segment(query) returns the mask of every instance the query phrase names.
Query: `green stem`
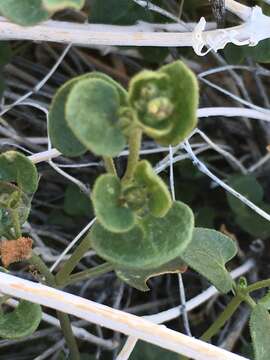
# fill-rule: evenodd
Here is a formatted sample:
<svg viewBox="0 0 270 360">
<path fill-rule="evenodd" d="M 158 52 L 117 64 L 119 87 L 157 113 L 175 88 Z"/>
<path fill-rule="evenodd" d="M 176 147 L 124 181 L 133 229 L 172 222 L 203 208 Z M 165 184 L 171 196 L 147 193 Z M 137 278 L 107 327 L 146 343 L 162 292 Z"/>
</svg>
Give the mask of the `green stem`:
<svg viewBox="0 0 270 360">
<path fill-rule="evenodd" d="M 252 299 L 252 297 L 248 295 L 247 295 L 243 297 L 243 299 L 252 309 L 256 306 L 256 302 Z"/>
<path fill-rule="evenodd" d="M 74 283 L 80 281 L 90 278 L 94 278 L 100 276 L 113 270 L 115 268 L 110 264 L 105 262 L 105 263 L 89 269 L 70 275 L 70 278 L 62 285 L 66 286 Z"/>
<path fill-rule="evenodd" d="M 103 159 L 106 171 L 109 173 L 113 174 L 113 175 L 117 176 L 117 173 L 116 168 L 114 163 L 113 158 L 104 156 Z"/>
<path fill-rule="evenodd" d="M 66 343 L 69 349 L 70 355 L 70 360 L 80 360 L 80 354 L 77 345 L 76 340 L 73 333 L 68 315 L 64 313 L 57 311 L 57 314 Z M 45 279 L 47 284 L 53 287 L 56 287 L 56 281 L 54 275 L 52 274 L 47 266 L 39 256 L 33 252 L 31 257 L 28 261 L 31 265 L 35 266 L 39 272 L 43 275 Z"/>
<path fill-rule="evenodd" d="M 53 274 L 50 271 L 47 266 L 43 261 L 36 253 L 32 252 L 32 255 L 30 259 L 28 259 L 28 263 L 31 265 L 32 265 L 43 275 L 45 279 L 47 284 L 53 287 L 57 286 L 56 285 L 55 279 Z"/>
<path fill-rule="evenodd" d="M 248 287 L 244 290 L 248 293 L 261 289 L 261 288 L 270 287 L 270 279 L 266 279 L 266 280 L 259 281 L 255 283 L 248 286 L 246 286 Z"/>
<path fill-rule="evenodd" d="M 142 130 L 138 128 L 136 128 L 132 133 L 132 134 L 129 138 L 129 154 L 127 168 L 124 176 L 123 179 L 124 182 L 127 182 L 132 179 L 134 174 L 135 168 L 139 159 L 139 155 L 141 144 L 142 134 Z"/>
<path fill-rule="evenodd" d="M 89 238 L 90 237 L 85 237 L 81 242 L 77 248 L 75 250 L 71 256 L 65 263 L 61 269 L 60 269 L 56 275 L 56 281 L 57 285 L 61 285 L 68 281 L 69 276 L 84 255 L 91 247 L 91 242 Z"/>
<path fill-rule="evenodd" d="M 69 359 L 72 360 L 80 360 L 80 354 L 78 349 L 76 340 L 73 334 L 69 317 L 66 313 L 63 313 L 59 311 L 57 311 L 57 316 L 59 320 L 64 337 L 69 349 L 70 354 Z"/>
<path fill-rule="evenodd" d="M 240 296 L 235 296 L 226 307 L 222 313 L 221 313 L 217 319 L 210 327 L 201 337 L 200 339 L 204 341 L 209 341 L 220 329 L 226 322 L 234 313 L 242 302 L 242 298 L 238 297 Z"/>
<path fill-rule="evenodd" d="M 21 231 L 21 227 L 19 217 L 18 211 L 17 209 L 15 210 L 10 210 L 10 212 L 14 229 L 14 231 L 16 239 L 20 238 L 22 235 Z"/>
</svg>

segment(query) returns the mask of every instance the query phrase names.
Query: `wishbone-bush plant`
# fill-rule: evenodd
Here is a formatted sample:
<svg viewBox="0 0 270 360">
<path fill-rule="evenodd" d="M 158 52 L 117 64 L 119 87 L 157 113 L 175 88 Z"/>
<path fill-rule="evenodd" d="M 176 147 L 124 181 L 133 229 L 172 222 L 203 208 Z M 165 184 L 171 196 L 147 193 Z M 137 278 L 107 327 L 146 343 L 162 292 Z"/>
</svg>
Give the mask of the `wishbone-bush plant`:
<svg viewBox="0 0 270 360">
<path fill-rule="evenodd" d="M 188 266 L 204 276 L 222 293 L 233 292 L 233 299 L 214 323 L 201 337 L 209 342 L 244 300 L 251 308 L 250 328 L 257 360 L 266 360 L 270 351 L 270 345 L 264 334 L 270 333 L 270 296 L 266 296 L 256 303 L 250 295 L 251 291 L 270 286 L 270 280 L 248 285 L 244 278 L 235 284 L 225 264 L 237 254 L 237 247 L 234 241 L 222 233 L 211 229 L 194 227 L 194 216 L 190 207 L 181 201 L 174 201 L 166 184 L 155 172 L 149 161 L 139 159 L 142 136 L 147 136 L 158 144 L 165 146 L 180 144 L 196 127 L 199 92 L 196 77 L 184 63 L 176 61 L 155 71 L 144 70 L 133 77 L 127 90 L 111 78 L 101 73 L 95 72 L 76 77 L 63 85 L 54 96 L 49 113 L 49 135 L 53 145 L 65 156 L 76 157 L 88 151 L 103 158 L 107 173 L 98 177 L 89 196 L 96 214 L 96 222 L 72 254 L 55 275 L 50 272 L 46 265 L 32 248 L 32 240 L 23 235 L 22 226 L 28 218 L 31 206 L 31 200 L 38 186 L 38 171 L 28 158 L 16 151 L 7 151 L 0 155 L 0 223 L 2 272 L 15 262 L 26 262 L 39 272 L 38 278 L 50 286 L 63 288 L 72 283 L 113 271 L 124 282 L 141 291 L 148 291 L 147 280 L 156 275 L 183 272 Z M 14 339 L 28 336 L 36 330 L 41 319 L 41 309 L 39 305 L 20 300 L 18 307 L 12 313 L 6 313 L 3 306 L 0 315 L 0 337 Z M 68 316 L 59 312 L 58 316 L 70 351 L 70 359 L 80 359 L 80 354 L 73 336 Z M 77 265 L 89 248 L 93 248 L 103 262 L 96 267 L 73 273 Z M 118 175 L 113 160 L 128 144 L 129 150 L 126 170 L 122 178 Z M 54 5 L 55 1 L 46 1 L 47 6 Z M 2 306 L 9 297 L 5 296 L 1 300 Z M 76 2 L 61 2 L 69 5 Z M 5 5 L 0 5 L 2 12 Z"/>
</svg>

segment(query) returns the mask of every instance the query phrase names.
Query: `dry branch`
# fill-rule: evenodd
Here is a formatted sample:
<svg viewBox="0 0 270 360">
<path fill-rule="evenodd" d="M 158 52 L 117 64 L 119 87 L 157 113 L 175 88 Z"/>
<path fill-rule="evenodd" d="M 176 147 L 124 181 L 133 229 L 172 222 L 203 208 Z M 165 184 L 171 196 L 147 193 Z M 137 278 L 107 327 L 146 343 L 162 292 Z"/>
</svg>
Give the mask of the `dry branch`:
<svg viewBox="0 0 270 360">
<path fill-rule="evenodd" d="M 69 22 L 55 21 L 48 21 L 32 27 L 24 27 L 14 24 L 3 18 L 0 18 L 0 39 L 5 40 L 21 40 L 44 41 L 73 44 L 87 46 L 138 46 L 193 47 L 194 51 L 199 55 L 205 55 L 208 51 L 212 50 L 216 51 L 223 48 L 229 43 L 233 43 L 240 46 L 245 45 L 255 46 L 259 41 L 270 37 L 270 18 L 262 13 L 262 9 L 258 6 L 251 8 L 243 5 L 233 0 L 226 0 L 226 8 L 244 21 L 241 25 L 225 29 L 207 30 L 206 22 L 203 17 L 193 29 L 191 25 L 186 25 L 189 32 L 170 31 L 169 27 L 166 32 L 157 30 L 153 31 L 154 24 L 148 24 L 142 23 L 132 26 L 118 26 L 102 24 L 81 24 Z M 181 31 L 183 23 L 180 24 L 176 24 Z M 205 52 L 202 51 L 205 46 L 209 49 Z M 175 30 L 175 26 L 171 30 Z"/>
<path fill-rule="evenodd" d="M 17 297 L 40 304 L 44 306 L 70 314 L 91 322 L 105 327 L 143 340 L 175 352 L 192 358 L 196 360 L 247 360 L 246 358 L 229 352 L 212 345 L 169 329 L 163 325 L 162 326 L 154 324 L 142 318 L 109 307 L 44 285 L 26 280 L 4 273 L 0 273 L 0 292 L 8 295 Z"/>
</svg>

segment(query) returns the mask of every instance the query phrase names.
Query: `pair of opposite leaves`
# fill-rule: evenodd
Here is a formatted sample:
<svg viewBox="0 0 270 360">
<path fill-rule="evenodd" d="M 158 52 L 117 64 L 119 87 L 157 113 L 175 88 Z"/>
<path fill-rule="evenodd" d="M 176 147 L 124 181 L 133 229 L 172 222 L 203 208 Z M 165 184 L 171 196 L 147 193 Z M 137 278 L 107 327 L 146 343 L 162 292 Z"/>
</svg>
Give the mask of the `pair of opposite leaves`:
<svg viewBox="0 0 270 360">
<path fill-rule="evenodd" d="M 80 10 L 84 6 L 85 0 L 0 0 L 0 13 L 7 18 L 12 21 L 20 25 L 27 26 L 32 26 L 38 23 L 49 19 L 49 17 L 58 11 L 67 8 L 72 8 L 76 10 Z"/>
<path fill-rule="evenodd" d="M 139 162 L 136 168 L 133 181 L 125 187 L 125 181 L 123 185 L 118 178 L 109 174 L 102 175 L 96 182 L 93 191 L 93 202 L 98 221 L 93 227 L 84 241 L 88 242 L 89 246 L 95 249 L 98 255 L 113 264 L 117 275 L 128 284 L 142 291 L 148 290 L 147 282 L 149 278 L 160 274 L 180 272 L 185 270 L 186 264 L 207 278 L 222 292 L 227 292 L 232 289 L 233 281 L 225 266 L 228 261 L 235 256 L 237 249 L 236 244 L 225 235 L 214 230 L 199 228 L 194 228 L 194 219 L 192 211 L 188 206 L 181 202 L 177 201 L 172 202 L 168 189 L 161 179 L 157 176 L 149 163 L 144 160 Z"/>
<path fill-rule="evenodd" d="M 8 151 L 0 155 L 0 236 L 4 235 L 13 225 L 12 218 L 9 212 L 11 210 L 17 210 L 19 219 L 21 225 L 26 221 L 30 211 L 31 197 L 33 193 L 37 190 L 38 182 L 38 175 L 36 167 L 27 157 L 20 153 L 15 151 Z M 37 328 L 42 317 L 42 313 L 40 305 L 25 301 L 20 301 L 17 307 L 12 312 L 4 313 L 0 308 L 0 337 L 8 339 L 15 339 L 25 337 L 31 335 Z"/>
<path fill-rule="evenodd" d="M 147 135 L 161 145 L 175 145 L 182 141 L 193 129 L 198 121 L 196 115 L 199 95 L 196 77 L 180 60 L 162 67 L 157 71 L 142 71 L 131 80 L 128 93 L 122 86 L 106 75 L 94 72 L 74 78 L 66 83 L 59 89 L 54 98 L 49 113 L 49 134 L 53 145 L 62 153 L 67 156 L 80 156 L 88 150 L 99 156 L 116 156 L 124 149 L 128 137 L 132 135 L 134 129 L 139 128 Z"/>
</svg>

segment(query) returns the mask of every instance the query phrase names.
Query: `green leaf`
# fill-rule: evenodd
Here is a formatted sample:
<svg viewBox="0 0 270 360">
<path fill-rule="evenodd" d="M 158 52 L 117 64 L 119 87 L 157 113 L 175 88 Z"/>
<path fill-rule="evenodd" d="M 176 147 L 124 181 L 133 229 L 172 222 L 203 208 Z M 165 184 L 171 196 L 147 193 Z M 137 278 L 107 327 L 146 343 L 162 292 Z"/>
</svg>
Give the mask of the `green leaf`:
<svg viewBox="0 0 270 360">
<path fill-rule="evenodd" d="M 226 46 L 223 51 L 227 62 L 228 62 L 231 64 L 240 64 L 244 62 L 245 58 L 245 46 L 238 46 L 231 43 L 227 45 Z"/>
<path fill-rule="evenodd" d="M 270 39 L 266 39 L 261 41 L 254 47 L 245 47 L 245 56 L 248 57 L 248 56 L 252 58 L 254 61 L 262 63 L 269 63 L 270 61 Z"/>
<path fill-rule="evenodd" d="M 121 201 L 122 194 L 121 183 L 119 179 L 115 175 L 106 174 L 99 177 L 96 182 L 93 189 L 92 199 L 97 219 L 104 227 L 110 231 L 115 232 L 125 232 L 129 230 L 134 226 L 135 222 L 135 215 L 131 209 L 126 206 L 124 200 Z"/>
<path fill-rule="evenodd" d="M 172 201 L 170 193 L 166 185 L 161 178 L 157 175 L 149 162 L 145 160 L 138 162 L 135 170 L 134 177 L 134 182 L 140 187 L 145 187 L 147 195 L 148 201 L 148 207 L 151 214 L 156 217 L 162 217 L 166 215 L 172 205 Z"/>
<path fill-rule="evenodd" d="M 221 233 L 214 230 L 199 228 L 195 228 L 192 240 L 182 255 L 181 258 L 192 268 L 208 279 L 219 291 L 226 293 L 232 289 L 233 281 L 229 273 L 225 268 L 225 264 L 235 256 L 237 252 L 237 246 L 230 238 Z"/>
<path fill-rule="evenodd" d="M 62 153 L 66 156 L 70 156 L 70 157 L 82 155 L 86 152 L 86 148 L 80 143 L 68 126 L 66 122 L 65 115 L 65 105 L 69 94 L 72 88 L 80 79 L 85 78 L 85 76 L 75 78 L 67 82 L 59 89 L 54 97 L 50 108 L 49 115 L 49 135 L 53 146 Z"/>
<path fill-rule="evenodd" d="M 116 273 L 119 278 L 131 286 L 141 291 L 148 291 L 149 289 L 147 282 L 150 278 L 161 275 L 169 273 L 180 273 L 186 271 L 186 265 L 180 257 L 178 257 L 165 264 L 155 268 L 151 269 L 127 269 L 119 267 L 115 268 Z"/>
<path fill-rule="evenodd" d="M 262 202 L 263 196 L 263 189 L 254 176 L 250 175 L 235 175 L 230 177 L 228 183 L 232 188 L 246 197 L 252 202 L 258 205 Z M 234 196 L 227 192 L 227 199 L 230 206 L 233 211 L 238 215 L 242 215 L 244 216 L 248 214 L 248 208 L 243 202 L 239 200 Z"/>
<path fill-rule="evenodd" d="M 7 339 L 16 339 L 23 338 L 29 336 L 35 332 L 38 327 L 42 317 L 42 313 L 41 306 L 27 301 L 20 301 L 18 306 L 12 312 L 6 313 L 0 313 L 0 337 Z"/>
<path fill-rule="evenodd" d="M 12 181 L 16 182 L 19 187 L 26 193 L 33 193 L 37 190 L 38 184 L 38 175 L 37 170 L 34 164 L 24 155 L 16 151 L 8 151 L 0 155 L 0 181 Z"/>
<path fill-rule="evenodd" d="M 239 226 L 245 231 L 251 235 L 255 237 L 259 237 L 262 239 L 266 239 L 269 237 L 270 229 L 270 222 L 259 215 L 250 209 L 247 209 L 246 213 L 243 215 L 240 214 L 236 216 L 236 221 Z M 268 204 L 261 203 L 260 205 L 259 203 L 260 208 L 267 212 L 268 214 L 270 211 L 270 205 Z"/>
<path fill-rule="evenodd" d="M 196 227 L 200 227 L 213 228 L 214 226 L 214 220 L 217 214 L 214 208 L 208 206 L 204 206 L 200 208 L 199 208 L 197 212 L 195 212 L 195 223 Z"/>
<path fill-rule="evenodd" d="M 10 210 L 17 209 L 19 218 L 20 224 L 23 225 L 27 219 L 29 215 L 31 206 L 31 198 L 22 192 L 19 188 L 12 184 L 0 181 L 0 235 L 2 235 L 13 226 L 13 224 Z"/>
<path fill-rule="evenodd" d="M 67 214 L 73 216 L 86 216 L 90 217 L 92 213 L 92 208 L 90 198 L 78 188 L 79 187 L 73 184 L 69 184 L 65 192 L 64 205 L 64 209 Z"/>
<path fill-rule="evenodd" d="M 49 18 L 49 14 L 42 6 L 42 0 L 4 0 L 0 0 L 0 10 L 1 14 L 10 20 L 20 25 L 27 26 L 31 26 L 36 24 Z"/>
<path fill-rule="evenodd" d="M 12 57 L 12 52 L 10 44 L 8 41 L 0 41 L 0 67 L 1 67 L 5 65 L 10 62 L 10 61 Z"/>
<path fill-rule="evenodd" d="M 270 333 L 270 317 L 269 313 L 267 309 L 261 305 L 256 305 L 253 309 L 251 314 L 250 321 L 250 331 L 256 360 L 269 360 L 270 348 L 270 343 L 269 339 Z"/>
<path fill-rule="evenodd" d="M 108 231 L 98 223 L 94 225 L 89 234 L 93 247 L 99 256 L 116 265 L 128 269 L 151 269 L 156 268 L 180 256 L 191 240 L 194 226 L 194 217 L 190 208 L 182 202 L 174 202 L 171 208 L 165 216 L 161 218 L 156 218 L 150 215 L 144 217 L 137 221 L 138 224 L 133 227 L 130 231 L 120 234 L 116 234 Z"/>
<path fill-rule="evenodd" d="M 130 360 L 178 360 L 180 359 L 179 355 L 173 352 L 166 350 L 154 345 L 141 341 L 139 341 L 136 345 L 136 346 L 130 357 Z"/>
<path fill-rule="evenodd" d="M 108 83 L 114 86 L 118 92 L 120 98 L 121 104 L 125 103 L 127 95 L 125 90 L 117 83 L 109 77 L 101 73 L 97 72 L 92 72 L 75 78 L 67 82 L 62 86 L 58 90 L 54 97 L 50 108 L 49 115 L 49 135 L 53 146 L 66 156 L 74 157 L 82 155 L 88 150 L 77 138 L 72 131 L 68 125 L 66 120 L 65 109 L 67 100 L 70 93 L 75 84 L 83 80 L 90 79 L 102 79 Z"/>
<path fill-rule="evenodd" d="M 164 66 L 155 72 L 151 71 L 143 71 L 137 75 L 131 80 L 129 90 L 129 99 L 131 106 L 135 113 L 137 122 L 146 134 L 155 139 L 160 145 L 175 145 L 182 141 L 187 137 L 197 124 L 197 111 L 199 96 L 198 84 L 195 75 L 185 64 L 180 61 L 175 62 Z"/>
<path fill-rule="evenodd" d="M 66 8 L 72 8 L 76 10 L 80 10 L 84 5 L 85 0 L 42 0 L 43 7 L 48 11 L 50 12 L 54 12 L 65 9 Z"/>
<path fill-rule="evenodd" d="M 97 155 L 108 156 L 116 156 L 122 151 L 126 143 L 125 138 L 120 128 L 119 122 L 120 98 L 119 94 L 115 86 L 102 79 L 87 79 L 76 82 L 69 94 L 66 105 L 66 117 L 68 125 L 75 135 L 83 145 Z"/>
<path fill-rule="evenodd" d="M 138 20 L 143 21 L 147 21 L 149 22 L 152 18 L 151 13 L 137 4 L 135 4 L 133 0 L 93 0 L 91 3 L 91 8 L 90 13 L 89 22 L 94 23 L 108 24 L 119 25 L 131 25 L 137 22 Z"/>
<path fill-rule="evenodd" d="M 172 204 L 171 196 L 167 187 L 160 177 L 156 175 L 151 165 L 148 161 L 144 160 L 138 163 L 135 170 L 133 181 L 126 184 L 122 185 L 120 180 L 115 176 L 107 174 L 101 176 L 96 180 L 93 191 L 92 200 L 97 218 L 104 228 L 112 232 L 120 233 L 131 230 L 135 224 L 136 214 L 138 218 L 150 214 L 156 217 L 162 217 L 166 215 Z"/>
</svg>

